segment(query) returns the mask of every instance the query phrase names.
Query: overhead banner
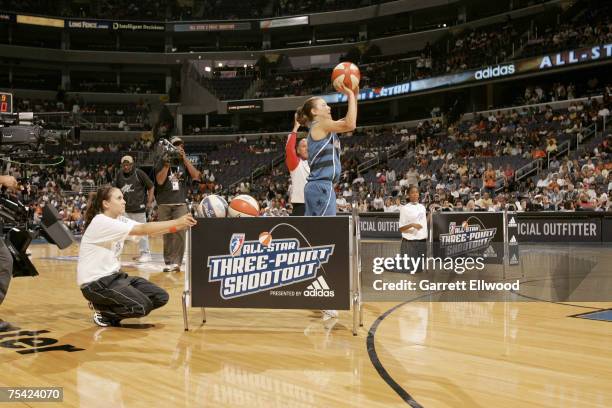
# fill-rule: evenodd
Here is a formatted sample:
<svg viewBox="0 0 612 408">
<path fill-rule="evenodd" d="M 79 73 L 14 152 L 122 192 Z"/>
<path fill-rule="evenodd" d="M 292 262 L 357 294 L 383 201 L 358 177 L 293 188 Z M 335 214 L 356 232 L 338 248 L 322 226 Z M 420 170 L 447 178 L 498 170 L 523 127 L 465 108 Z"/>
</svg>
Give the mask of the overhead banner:
<svg viewBox="0 0 612 408">
<path fill-rule="evenodd" d="M 540 71 L 572 65 L 608 59 L 612 57 L 612 43 L 608 43 L 584 48 L 563 51 L 563 52 L 533 57 L 456 73 L 391 85 L 374 88 L 361 89 L 358 100 L 371 100 L 386 97 L 396 96 L 444 87 L 449 87 L 455 85 L 510 77 L 514 75 Z M 347 101 L 347 95 L 336 93 L 321 96 L 328 103 L 342 103 Z"/>
<path fill-rule="evenodd" d="M 602 242 L 602 222 L 601 218 L 573 218 L 544 216 L 540 219 L 533 215 L 527 216 L 519 216 L 517 218 L 518 237 L 520 242 Z"/>
<path fill-rule="evenodd" d="M 251 22 L 234 22 L 232 23 L 194 23 L 174 24 L 173 31 L 178 32 L 206 32 L 229 31 L 242 31 L 251 29 Z"/>
<path fill-rule="evenodd" d="M 263 30 L 274 28 L 286 27 L 304 25 L 309 25 L 309 16 L 297 16 L 299 17 L 281 18 L 277 19 L 267 20 L 260 21 L 260 28 Z"/>
<path fill-rule="evenodd" d="M 16 22 L 20 24 L 27 24 L 32 25 L 45 26 L 59 28 L 64 28 L 64 20 L 60 19 L 52 18 L 40 17 L 25 15 L 16 15 Z"/>
<path fill-rule="evenodd" d="M 227 113 L 234 112 L 263 112 L 263 100 L 246 100 L 244 101 L 231 101 L 227 102 Z"/>
<path fill-rule="evenodd" d="M 142 22 L 113 21 L 111 26 L 113 30 L 134 31 L 145 31 L 149 32 L 154 31 L 165 31 L 165 24 Z"/>
<path fill-rule="evenodd" d="M 502 264 L 504 259 L 504 214 L 500 212 L 437 212 L 432 215 L 432 231 L 433 251 L 435 256 L 446 257 L 476 256 L 484 258 L 484 262 L 488 264 Z"/>
<path fill-rule="evenodd" d="M 572 50 L 568 50 L 561 52 L 538 57 L 536 61 L 539 61 L 538 65 L 532 66 L 530 60 L 522 60 L 520 66 L 523 71 L 535 69 L 541 70 L 551 68 L 600 60 L 601 59 L 610 58 L 612 55 L 612 44 L 608 44 L 600 45 Z"/>
<path fill-rule="evenodd" d="M 107 21 L 82 20 L 81 20 L 66 20 L 66 28 L 73 29 L 98 30 L 107 30 L 111 28 L 111 22 Z"/>
<path fill-rule="evenodd" d="M 350 237 L 350 217 L 254 217 L 250 218 L 201 218 L 196 226 L 191 229 L 191 298 L 193 307 L 246 308 L 341 310 L 350 310 L 351 269 L 349 241 Z"/>
</svg>

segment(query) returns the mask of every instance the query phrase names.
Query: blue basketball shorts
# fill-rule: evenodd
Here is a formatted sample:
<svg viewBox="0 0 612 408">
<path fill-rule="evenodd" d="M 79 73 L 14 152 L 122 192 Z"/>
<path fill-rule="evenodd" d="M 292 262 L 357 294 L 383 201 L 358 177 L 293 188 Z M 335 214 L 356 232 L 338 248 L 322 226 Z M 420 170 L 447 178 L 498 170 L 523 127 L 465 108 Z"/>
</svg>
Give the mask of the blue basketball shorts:
<svg viewBox="0 0 612 408">
<path fill-rule="evenodd" d="M 305 209 L 305 216 L 336 216 L 336 197 L 332 182 L 323 180 L 315 180 L 313 181 L 308 181 L 304 187 Z"/>
</svg>

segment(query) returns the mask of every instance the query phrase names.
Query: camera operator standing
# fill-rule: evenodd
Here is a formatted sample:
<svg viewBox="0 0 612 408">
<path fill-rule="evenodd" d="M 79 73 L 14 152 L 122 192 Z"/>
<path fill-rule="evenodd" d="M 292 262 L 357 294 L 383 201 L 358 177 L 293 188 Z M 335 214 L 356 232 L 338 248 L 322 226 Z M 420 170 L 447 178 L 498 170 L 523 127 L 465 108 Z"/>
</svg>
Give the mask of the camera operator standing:
<svg viewBox="0 0 612 408">
<path fill-rule="evenodd" d="M 175 135 L 169 142 L 177 149 L 180 156 L 175 162 L 167 153 L 155 164 L 156 192 L 156 199 L 158 206 L 159 221 L 175 220 L 188 213 L 187 200 L 187 190 L 189 183 L 189 179 L 200 181 L 201 174 L 187 158 L 184 149 L 184 141 Z M 162 270 L 166 272 L 179 272 L 185 249 L 186 231 L 164 234 L 163 239 L 163 254 L 166 267 Z"/>
<path fill-rule="evenodd" d="M 6 296 L 12 275 L 13 267 L 13 259 L 3 239 L 0 239 L 0 303 L 1 305 Z M 0 184 L 1 186 L 11 190 L 18 190 L 18 184 L 14 176 L 0 176 Z M 9 323 L 0 319 L 0 332 L 15 330 L 17 329 Z M 2 223 L 0 220 L 0 235 L 2 235 Z"/>
<path fill-rule="evenodd" d="M 122 192 L 126 203 L 126 211 L 125 216 L 130 219 L 140 223 L 147 223 L 146 211 L 151 208 L 154 198 L 154 187 L 153 183 L 143 170 L 135 168 L 133 156 L 127 155 L 121 159 L 121 165 L 122 169 L 118 171 L 114 183 L 115 187 L 119 188 Z M 138 262 L 149 262 L 151 259 L 148 237 L 144 235 L 141 236 L 139 245 L 140 251 L 140 256 L 135 258 Z"/>
</svg>

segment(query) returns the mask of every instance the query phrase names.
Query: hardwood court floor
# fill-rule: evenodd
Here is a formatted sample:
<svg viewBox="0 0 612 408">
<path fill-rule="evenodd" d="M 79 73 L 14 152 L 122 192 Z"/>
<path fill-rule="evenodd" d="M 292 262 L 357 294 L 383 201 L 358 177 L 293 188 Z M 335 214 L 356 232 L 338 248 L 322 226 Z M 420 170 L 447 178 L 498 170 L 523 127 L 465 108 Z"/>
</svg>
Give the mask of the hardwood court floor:
<svg viewBox="0 0 612 408">
<path fill-rule="evenodd" d="M 314 311 L 208 310 L 206 326 L 199 325 L 199 310 L 190 311 L 191 332 L 184 332 L 180 304 L 184 274 L 164 274 L 149 266 L 140 270 L 131 269 L 167 289 L 172 297 L 168 305 L 126 328 L 99 328 L 92 323 L 90 312 L 75 283 L 76 261 L 45 259 L 46 257 L 77 254 L 76 246 L 61 252 L 47 245 L 33 245 L 33 260 L 40 273 L 40 277 L 14 279 L 0 315 L 27 331 L 48 330 L 36 337 L 26 334 L 0 334 L 0 386 L 57 386 L 65 388 L 63 404 L 0 403 L 0 408 L 12 406 L 129 407 L 215 407 L 219 406 L 290 407 L 325 407 L 348 406 L 371 407 L 408 406 L 445 407 L 612 407 L 612 323 L 567 317 L 590 309 L 546 303 L 439 303 L 417 302 L 403 304 L 380 320 L 381 315 L 398 304 L 372 303 L 365 305 L 365 326 L 356 338 L 350 333 L 351 315 L 342 311 L 336 325 L 323 323 Z M 68 344 L 85 350 L 72 352 L 56 351 L 20 354 L 35 347 L 50 347 Z M 372 364 L 366 343 L 369 338 L 378 363 L 378 369 Z M 130 259 L 137 249 L 130 242 L 125 259 Z M 605 308 L 612 304 L 581 304 L 586 307 Z M 394 391 L 379 373 L 396 385 Z M 159 253 L 159 239 L 152 246 Z M 376 330 L 367 331 L 377 321 Z"/>
</svg>

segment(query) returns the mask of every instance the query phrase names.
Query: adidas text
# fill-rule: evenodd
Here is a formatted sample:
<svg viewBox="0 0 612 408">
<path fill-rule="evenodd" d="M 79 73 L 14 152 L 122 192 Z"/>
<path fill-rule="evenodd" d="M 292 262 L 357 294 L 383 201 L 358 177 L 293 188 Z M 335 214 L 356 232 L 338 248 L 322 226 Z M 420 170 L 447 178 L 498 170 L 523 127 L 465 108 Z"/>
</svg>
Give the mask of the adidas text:
<svg viewBox="0 0 612 408">
<path fill-rule="evenodd" d="M 303 292 L 303 296 L 308 297 L 334 297 L 335 295 L 333 290 L 326 290 L 320 289 L 318 290 L 314 289 L 312 290 L 306 290 Z"/>
<path fill-rule="evenodd" d="M 474 76 L 476 80 L 486 79 L 493 78 L 510 75 L 514 74 L 515 70 L 514 63 L 509 65 L 499 65 L 494 67 L 490 66 L 484 69 L 475 72 Z"/>
</svg>

